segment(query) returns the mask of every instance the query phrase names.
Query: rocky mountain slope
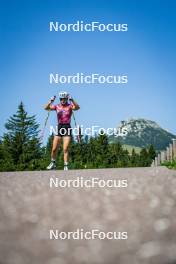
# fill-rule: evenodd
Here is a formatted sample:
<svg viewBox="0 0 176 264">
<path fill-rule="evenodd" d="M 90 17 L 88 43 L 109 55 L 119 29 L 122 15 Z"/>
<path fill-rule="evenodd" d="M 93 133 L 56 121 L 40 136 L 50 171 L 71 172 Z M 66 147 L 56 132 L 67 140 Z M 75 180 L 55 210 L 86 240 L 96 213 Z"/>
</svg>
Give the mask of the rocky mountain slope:
<svg viewBox="0 0 176 264">
<path fill-rule="evenodd" d="M 112 136 L 109 139 L 110 142 L 115 142 L 119 141 L 123 144 L 130 145 L 138 147 L 146 147 L 152 144 L 155 148 L 157 150 L 161 150 L 166 149 L 170 142 L 171 143 L 173 138 L 176 138 L 176 135 L 173 134 L 167 131 L 161 127 L 155 122 L 150 120 L 140 118 L 136 119 L 133 118 L 126 121 L 121 121 L 118 127 L 118 130 L 123 131 L 123 135 L 119 135 L 118 137 Z"/>
</svg>

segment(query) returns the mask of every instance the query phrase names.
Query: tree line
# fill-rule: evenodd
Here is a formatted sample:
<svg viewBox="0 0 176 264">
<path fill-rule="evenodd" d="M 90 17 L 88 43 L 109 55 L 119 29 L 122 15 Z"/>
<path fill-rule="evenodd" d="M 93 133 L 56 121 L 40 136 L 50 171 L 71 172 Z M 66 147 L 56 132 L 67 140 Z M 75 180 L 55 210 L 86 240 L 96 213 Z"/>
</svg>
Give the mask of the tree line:
<svg viewBox="0 0 176 264">
<path fill-rule="evenodd" d="M 9 118 L 5 124 L 6 131 L 1 138 L 0 143 L 0 171 L 41 170 L 45 170 L 50 161 L 50 156 L 52 144 L 53 136 L 49 136 L 46 146 L 42 146 L 40 138 L 39 124 L 37 123 L 35 115 L 29 116 L 24 107 L 23 103 L 21 102 L 15 114 Z M 147 148 L 141 149 L 140 153 L 136 153 L 134 148 L 131 153 L 124 149 L 120 143 L 108 143 L 108 136 L 99 134 L 94 137 L 89 137 L 91 138 L 81 136 L 80 144 L 73 138 L 69 149 L 70 163 L 70 169 L 107 168 L 130 167 L 143 167 L 150 166 L 152 161 L 156 155 L 156 151 L 152 145 Z M 57 158 L 57 169 L 63 169 L 63 156 L 62 147 L 61 145 Z"/>
</svg>

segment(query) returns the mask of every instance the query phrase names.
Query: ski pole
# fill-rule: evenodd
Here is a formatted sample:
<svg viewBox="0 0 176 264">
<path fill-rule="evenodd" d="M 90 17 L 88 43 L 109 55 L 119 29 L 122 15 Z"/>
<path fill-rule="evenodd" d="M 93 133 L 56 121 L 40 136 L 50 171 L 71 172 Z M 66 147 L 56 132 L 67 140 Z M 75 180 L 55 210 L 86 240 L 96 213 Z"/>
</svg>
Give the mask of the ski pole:
<svg viewBox="0 0 176 264">
<path fill-rule="evenodd" d="M 42 131 L 40 139 L 41 142 L 43 142 L 44 135 L 47 124 L 50 114 L 50 110 L 49 108 L 47 115 L 45 119 L 45 121 Z M 51 102 L 55 102 L 54 101 L 56 97 L 57 96 L 53 96 L 53 99 L 52 97 Z"/>
<path fill-rule="evenodd" d="M 43 140 L 46 127 L 48 119 L 49 119 L 50 111 L 49 109 L 46 117 L 45 120 L 45 121 L 41 134 L 40 140 L 43 144 Z"/>
<path fill-rule="evenodd" d="M 72 113 L 75 125 L 77 128 L 77 125 L 74 113 L 73 111 Z"/>
<path fill-rule="evenodd" d="M 75 127 L 78 127 L 78 135 L 76 136 L 78 144 L 79 143 L 81 143 L 81 129 L 79 125 L 77 126 L 76 118 L 75 117 L 74 112 L 72 112 L 73 118 L 75 125 Z"/>
</svg>

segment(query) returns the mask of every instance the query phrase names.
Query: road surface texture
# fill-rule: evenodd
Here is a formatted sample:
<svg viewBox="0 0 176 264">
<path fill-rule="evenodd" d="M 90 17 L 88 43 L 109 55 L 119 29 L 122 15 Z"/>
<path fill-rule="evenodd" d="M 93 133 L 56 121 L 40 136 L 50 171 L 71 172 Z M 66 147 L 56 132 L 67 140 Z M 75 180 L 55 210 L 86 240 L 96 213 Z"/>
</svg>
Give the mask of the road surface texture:
<svg viewBox="0 0 176 264">
<path fill-rule="evenodd" d="M 8 172 L 0 173 L 0 264 L 176 264 L 176 172 L 163 167 L 153 168 L 129 168 L 89 170 L 51 171 L 23 172 Z M 78 177 L 84 180 L 91 180 L 96 178 L 103 179 L 106 184 L 108 179 L 112 179 L 119 183 L 127 179 L 128 187 L 98 187 L 92 188 L 84 187 L 74 188 L 73 186 L 65 188 L 61 187 L 50 187 L 50 179 L 54 179 L 52 183 L 58 179 L 60 183 L 70 182 Z M 73 239 L 70 234 L 70 239 L 64 239 L 60 236 L 56 237 L 56 232 L 67 235 L 78 230 L 84 232 L 98 230 L 107 234 L 107 232 L 126 232 L 128 239 L 100 239 L 96 237 L 94 240 L 84 239 Z"/>
</svg>

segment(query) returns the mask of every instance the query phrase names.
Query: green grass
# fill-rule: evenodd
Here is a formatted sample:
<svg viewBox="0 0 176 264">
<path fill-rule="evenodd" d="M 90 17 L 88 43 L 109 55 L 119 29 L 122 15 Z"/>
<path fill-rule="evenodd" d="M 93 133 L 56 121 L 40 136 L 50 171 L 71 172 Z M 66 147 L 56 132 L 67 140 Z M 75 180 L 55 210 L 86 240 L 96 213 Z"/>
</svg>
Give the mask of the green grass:
<svg viewBox="0 0 176 264">
<path fill-rule="evenodd" d="M 132 149 L 135 149 L 135 151 L 138 155 L 140 153 L 141 149 L 140 147 L 130 146 L 132 145 L 124 145 L 126 144 L 122 145 L 123 149 L 128 150 L 128 151 L 131 155 L 132 151 Z"/>
<path fill-rule="evenodd" d="M 172 161 L 167 161 L 162 164 L 163 165 L 170 169 L 175 169 L 176 171 L 176 160 Z"/>
</svg>

